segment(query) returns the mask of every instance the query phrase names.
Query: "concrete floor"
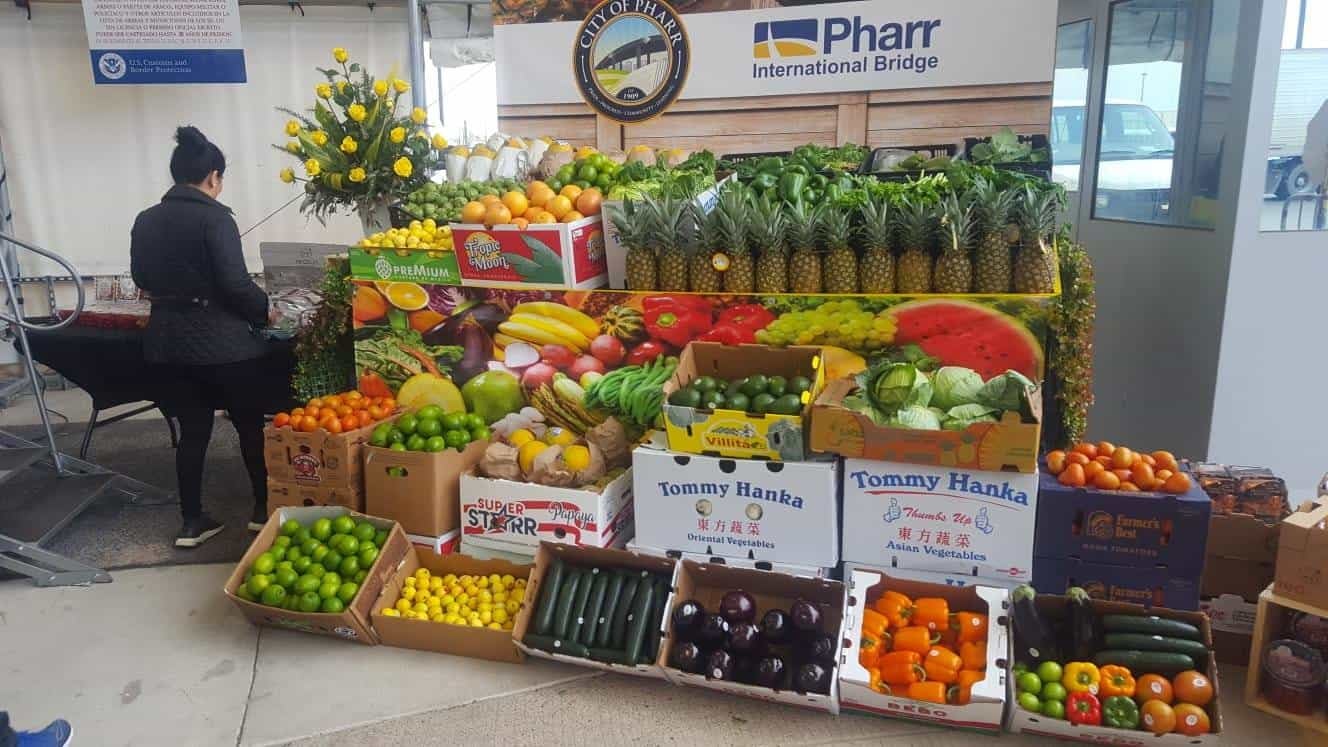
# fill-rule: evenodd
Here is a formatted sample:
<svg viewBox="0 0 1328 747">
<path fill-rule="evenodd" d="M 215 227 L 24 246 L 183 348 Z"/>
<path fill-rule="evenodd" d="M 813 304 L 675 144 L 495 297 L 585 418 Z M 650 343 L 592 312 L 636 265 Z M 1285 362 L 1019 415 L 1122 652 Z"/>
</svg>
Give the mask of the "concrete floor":
<svg viewBox="0 0 1328 747">
<path fill-rule="evenodd" d="M 61 716 L 97 745 L 148 745 L 583 744 L 590 733 L 604 744 L 872 744 L 946 746 L 993 743 L 995 739 L 903 721 L 852 715 L 833 716 L 536 660 L 518 666 L 383 647 L 366 647 L 322 637 L 250 626 L 220 593 L 229 565 L 196 565 L 117 571 L 113 583 L 86 588 L 38 589 L 24 581 L 0 582 L 0 704 L 20 727 L 31 727 Z M 1299 739 L 1293 727 L 1240 705 L 1243 670 L 1227 668 L 1222 684 L 1227 744 L 1294 743 Z M 1052 744 L 1050 740 L 1004 735 L 999 745 Z"/>
</svg>

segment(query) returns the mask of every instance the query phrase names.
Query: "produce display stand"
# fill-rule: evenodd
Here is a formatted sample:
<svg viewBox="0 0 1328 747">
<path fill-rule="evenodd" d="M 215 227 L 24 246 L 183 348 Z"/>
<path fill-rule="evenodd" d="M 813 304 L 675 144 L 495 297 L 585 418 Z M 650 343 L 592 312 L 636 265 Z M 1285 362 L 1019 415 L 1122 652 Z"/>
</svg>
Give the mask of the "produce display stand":
<svg viewBox="0 0 1328 747">
<path fill-rule="evenodd" d="M 1328 716 L 1322 704 L 1309 714 L 1303 715 L 1288 712 L 1271 704 L 1261 691 L 1261 679 L 1263 675 L 1263 655 L 1265 647 L 1283 628 L 1289 613 L 1300 612 L 1328 619 L 1328 610 L 1311 605 L 1276 594 L 1271 584 L 1259 597 L 1254 632 L 1249 653 L 1248 666 L 1244 688 L 1244 701 L 1248 706 L 1294 723 L 1303 729 L 1328 734 Z"/>
</svg>

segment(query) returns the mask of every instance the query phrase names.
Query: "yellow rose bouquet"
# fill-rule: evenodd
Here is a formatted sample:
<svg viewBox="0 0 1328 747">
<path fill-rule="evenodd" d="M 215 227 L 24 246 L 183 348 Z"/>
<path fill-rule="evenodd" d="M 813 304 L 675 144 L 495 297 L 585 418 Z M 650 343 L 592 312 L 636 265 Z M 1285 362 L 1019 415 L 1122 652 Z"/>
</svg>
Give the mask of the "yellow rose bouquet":
<svg viewBox="0 0 1328 747">
<path fill-rule="evenodd" d="M 285 183 L 303 182 L 305 194 L 300 210 L 321 220 L 343 208 L 357 209 L 367 229 L 385 230 L 388 204 L 422 186 L 442 163 L 443 151 L 427 137 L 406 137 L 427 119 L 424 112 L 400 100 L 409 90 L 409 83 L 393 75 L 376 80 L 351 59 L 346 50 L 339 47 L 331 51 L 338 68 L 317 70 L 327 79 L 314 87 L 314 105 L 305 114 L 281 107 L 277 110 L 290 117 L 283 124 L 283 133 L 290 139 L 275 148 L 298 161 L 297 167 L 282 169 L 277 176 Z"/>
</svg>

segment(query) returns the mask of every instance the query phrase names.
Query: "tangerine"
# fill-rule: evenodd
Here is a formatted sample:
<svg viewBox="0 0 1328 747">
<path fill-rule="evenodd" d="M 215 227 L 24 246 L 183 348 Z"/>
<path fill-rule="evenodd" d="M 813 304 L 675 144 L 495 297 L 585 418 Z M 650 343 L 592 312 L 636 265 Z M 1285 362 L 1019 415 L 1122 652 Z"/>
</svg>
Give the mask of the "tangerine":
<svg viewBox="0 0 1328 747">
<path fill-rule="evenodd" d="M 567 197 L 570 202 L 574 202 L 579 196 L 583 190 L 578 186 L 574 184 L 567 184 L 560 190 L 559 195 Z"/>
<path fill-rule="evenodd" d="M 483 222 L 487 207 L 484 203 L 477 201 L 472 201 L 467 203 L 462 207 L 461 214 L 461 220 L 463 223 L 474 224 Z"/>
<path fill-rule="evenodd" d="M 603 196 L 599 189 L 593 187 L 585 190 L 576 198 L 575 205 L 576 210 L 586 216 L 591 216 L 600 214 L 602 208 Z"/>
<path fill-rule="evenodd" d="M 572 211 L 572 200 L 563 194 L 561 194 L 552 198 L 546 206 L 546 210 L 551 214 L 554 220 L 549 222 L 556 222 L 561 220 L 568 213 Z"/>
<path fill-rule="evenodd" d="M 516 216 L 522 215 L 529 207 L 529 203 L 527 197 L 520 192 L 514 191 L 510 191 L 503 195 L 501 202 L 509 209 L 511 215 Z"/>
<path fill-rule="evenodd" d="M 490 203 L 485 215 L 484 223 L 491 226 L 507 224 L 511 222 L 512 218 L 512 214 L 508 207 L 499 202 Z"/>
<path fill-rule="evenodd" d="M 571 223 L 585 218 L 586 216 L 575 210 L 570 210 L 562 216 L 562 222 Z"/>
</svg>

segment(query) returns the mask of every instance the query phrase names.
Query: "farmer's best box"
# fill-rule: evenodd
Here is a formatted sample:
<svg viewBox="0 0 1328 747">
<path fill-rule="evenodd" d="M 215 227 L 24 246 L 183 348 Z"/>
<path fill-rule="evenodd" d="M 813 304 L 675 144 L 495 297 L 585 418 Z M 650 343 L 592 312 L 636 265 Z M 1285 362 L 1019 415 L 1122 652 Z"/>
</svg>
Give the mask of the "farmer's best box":
<svg viewBox="0 0 1328 747">
<path fill-rule="evenodd" d="M 334 434 L 322 429 L 311 432 L 298 431 L 288 427 L 280 428 L 269 426 L 264 429 L 264 456 L 269 479 L 306 484 L 351 487 L 363 490 L 362 451 L 377 424 L 371 424 L 352 431 Z"/>
<path fill-rule="evenodd" d="M 696 341 L 686 344 L 671 380 L 665 383 L 663 411 L 670 450 L 712 456 L 797 461 L 807 458 L 804 427 L 811 403 L 825 386 L 820 347 L 811 346 L 775 347 L 745 344 L 735 346 Z M 703 375 L 728 382 L 758 375 L 764 378 L 779 376 L 787 381 L 801 376 L 810 382 L 808 390 L 798 395 L 802 405 L 798 412 L 786 414 L 749 412 L 719 408 L 711 409 L 671 404 L 668 397 Z"/>
<path fill-rule="evenodd" d="M 633 537 L 632 491 L 633 479 L 630 469 L 606 481 L 602 488 L 562 488 L 483 477 L 471 472 L 462 475 L 460 483 L 460 516 L 463 552 L 471 553 L 471 548 L 483 547 L 499 551 L 507 556 L 532 556 L 542 540 L 600 547 L 621 546 Z"/>
<path fill-rule="evenodd" d="M 310 485 L 267 479 L 268 498 L 267 503 L 269 516 L 280 507 L 339 506 L 358 512 L 363 512 L 365 503 L 363 491 L 355 487 L 331 485 Z"/>
<path fill-rule="evenodd" d="M 480 461 L 488 445 L 488 441 L 473 441 L 460 451 L 450 448 L 440 452 L 421 452 L 399 451 L 371 446 L 364 446 L 365 504 L 369 513 L 399 521 L 407 533 L 431 536 L 440 536 L 459 527 L 459 477 Z"/>
<path fill-rule="evenodd" d="M 1073 557 L 1044 557 L 1040 555 L 1033 558 L 1032 586 L 1041 593 L 1060 593 L 1072 586 L 1083 587 L 1091 598 L 1132 603 L 1150 607 L 1165 607 L 1173 609 L 1192 611 L 1199 608 L 1199 578 L 1196 570 L 1188 574 L 1158 565 L 1122 565 L 1087 561 Z"/>
<path fill-rule="evenodd" d="M 810 451 L 876 460 L 990 471 L 1012 470 L 1027 473 L 1036 472 L 1041 423 L 1041 389 L 1030 393 L 1031 415 L 1026 418 L 1014 410 L 1004 412 L 1000 421 L 993 423 L 974 423 L 961 430 L 933 430 L 886 427 L 878 424 L 865 414 L 846 409 L 842 401 L 857 388 L 854 379 L 844 378 L 829 382 L 812 407 L 809 427 Z"/>
<path fill-rule="evenodd" d="M 395 573 L 398 565 L 411 549 L 410 543 L 398 523 L 333 507 L 282 507 L 275 511 L 258 534 L 224 585 L 224 592 L 251 623 L 343 638 L 370 645 L 376 645 L 379 639 L 370 624 L 370 612 L 382 588 Z M 245 580 L 244 575 L 257 557 L 271 548 L 284 522 L 293 518 L 306 528 L 320 518 L 334 519 L 344 515 L 365 520 L 376 527 L 388 531 L 387 538 L 355 595 L 341 613 L 308 613 L 286 610 L 246 600 L 236 595 L 236 591 Z"/>
<path fill-rule="evenodd" d="M 454 224 L 452 236 L 462 285 L 488 286 L 505 284 L 536 288 L 587 290 L 607 285 L 608 276 L 602 219 L 597 215 L 567 223 L 532 224 L 523 229 L 515 225 L 486 226 L 477 224 Z"/>
</svg>

